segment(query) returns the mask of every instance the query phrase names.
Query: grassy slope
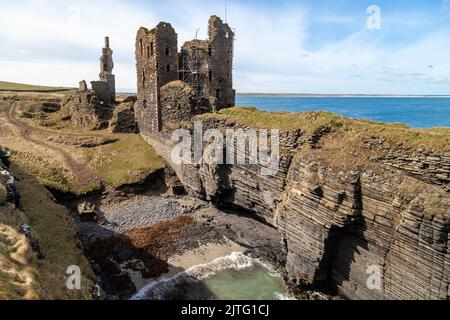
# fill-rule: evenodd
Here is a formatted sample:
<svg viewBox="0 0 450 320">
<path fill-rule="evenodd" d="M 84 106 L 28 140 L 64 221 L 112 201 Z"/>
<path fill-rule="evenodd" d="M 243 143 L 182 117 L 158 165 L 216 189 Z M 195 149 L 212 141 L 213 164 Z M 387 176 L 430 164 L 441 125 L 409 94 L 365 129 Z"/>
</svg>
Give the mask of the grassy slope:
<svg viewBox="0 0 450 320">
<path fill-rule="evenodd" d="M 33 290 L 27 295 L 23 287 L 14 284 L 13 279 L 0 279 L 0 299 L 5 298 L 15 299 L 28 298 L 53 299 L 90 299 L 90 293 L 93 287 L 93 283 L 90 279 L 94 277 L 88 263 L 81 250 L 77 245 L 75 226 L 69 217 L 66 208 L 54 203 L 51 199 L 51 194 L 33 178 L 14 165 L 12 170 L 17 178 L 17 188 L 22 196 L 21 211 L 13 210 L 11 206 L 0 205 L 0 231 L 2 226 L 11 235 L 16 237 L 18 243 L 25 239 L 16 233 L 22 223 L 28 223 L 31 227 L 33 238 L 38 241 L 45 258 L 41 260 L 34 258 L 18 263 L 11 259 L 11 253 L 15 251 L 14 244 L 7 242 L 0 232 L 0 249 L 5 248 L 4 252 L 0 252 L 0 262 L 8 262 L 12 273 L 25 273 L 34 281 L 28 284 Z M 65 278 L 67 267 L 78 264 L 82 271 L 82 290 L 67 290 Z M 24 252 L 30 251 L 28 243 L 25 245 Z"/>
<path fill-rule="evenodd" d="M 50 161 L 39 154 L 31 152 L 16 151 L 12 148 L 9 149 L 14 151 L 13 152 L 12 160 L 19 165 L 20 165 L 23 170 L 37 179 L 41 183 L 54 189 L 65 191 L 77 191 L 73 193 L 78 193 L 77 180 L 70 171 L 66 169 L 56 161 Z"/>
<path fill-rule="evenodd" d="M 37 276 L 37 271 L 32 259 L 30 246 L 23 235 L 21 235 L 13 228 L 0 222 L 0 300 L 7 300 L 30 299 L 36 299 L 40 297 L 40 288 L 36 280 Z M 0 206 L 0 220 L 5 220 L 8 215 L 8 208 Z"/>
<path fill-rule="evenodd" d="M 68 88 L 60 87 L 42 86 L 36 85 L 32 85 L 16 83 L 0 81 L 0 90 L 7 91 L 34 91 L 32 92 L 41 91 L 54 91 L 67 90 L 71 90 Z"/>
<path fill-rule="evenodd" d="M 87 132 L 82 135 L 90 135 L 120 138 L 120 141 L 106 145 L 93 148 L 70 148 L 71 152 L 79 154 L 88 167 L 92 169 L 93 173 L 112 186 L 117 187 L 126 184 L 132 184 L 141 181 L 149 174 L 165 167 L 164 161 L 159 157 L 151 146 L 147 143 L 138 134 L 126 134 L 118 135 L 96 132 Z M 77 179 L 69 170 L 63 168 L 61 164 L 57 161 L 51 162 L 37 154 L 30 152 L 13 152 L 13 161 L 19 164 L 26 172 L 35 177 L 43 184 L 64 192 L 69 192 L 79 195 L 84 194 L 99 188 L 101 186 L 95 184 L 81 188 Z"/>
<path fill-rule="evenodd" d="M 142 139 L 139 135 L 132 134 L 120 135 L 121 140 L 115 143 L 86 150 L 87 163 L 97 174 L 101 178 L 110 185 L 117 187 L 126 184 L 130 184 L 138 182 L 150 173 L 165 167 L 164 161 L 158 156 L 151 146 Z"/>
<path fill-rule="evenodd" d="M 72 137 L 94 137 L 116 139 L 121 141 L 110 144 L 93 148 L 85 148 L 61 145 L 56 146 L 63 148 L 73 156 L 92 170 L 94 174 L 109 184 L 116 186 L 135 183 L 141 181 L 144 176 L 165 167 L 165 163 L 157 155 L 153 148 L 137 134 L 113 134 L 107 130 L 95 131 L 87 131 L 70 127 L 67 122 L 62 122 L 60 111 L 46 116 L 46 120 L 54 124 L 47 127 L 41 127 L 36 119 L 29 120 L 21 119 L 30 125 L 42 129 L 49 130 L 45 134 L 37 132 L 34 138 L 46 142 L 47 137 L 61 135 L 68 138 Z M 2 140 L 2 144 L 13 151 L 13 161 L 19 165 L 28 173 L 36 178 L 43 184 L 62 191 L 81 195 L 101 187 L 98 183 L 87 186 L 81 186 L 75 175 L 64 167 L 62 163 L 56 159 L 51 158 L 50 153 L 44 153 L 41 149 L 18 147 L 17 139 L 22 139 L 10 129 L 6 128 L 2 131 L 0 127 L 0 132 L 12 138 Z M 42 94 L 42 99 L 53 95 Z M 4 112 L 0 117 L 1 122 L 5 117 Z"/>
<path fill-rule="evenodd" d="M 39 280 L 44 289 L 46 298 L 63 299 L 72 299 L 89 298 L 92 286 L 91 282 L 84 279 L 81 291 L 67 290 L 65 283 L 65 279 L 67 267 L 74 265 L 80 266 L 83 276 L 89 278 L 94 278 L 88 262 L 80 249 L 76 246 L 76 227 L 68 215 L 66 208 L 52 202 L 50 193 L 32 177 L 20 172 L 19 175 L 18 189 L 22 196 L 22 206 L 30 225 L 38 236 L 39 242 L 46 259 L 37 262 L 37 269 L 40 275 Z"/>
</svg>

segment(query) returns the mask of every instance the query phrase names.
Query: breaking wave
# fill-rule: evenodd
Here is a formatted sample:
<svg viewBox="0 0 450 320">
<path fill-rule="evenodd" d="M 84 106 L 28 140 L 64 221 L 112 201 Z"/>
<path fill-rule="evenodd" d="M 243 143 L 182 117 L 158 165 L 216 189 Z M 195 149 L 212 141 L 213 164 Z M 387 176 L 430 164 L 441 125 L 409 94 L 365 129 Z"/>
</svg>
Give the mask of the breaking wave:
<svg viewBox="0 0 450 320">
<path fill-rule="evenodd" d="M 131 300 L 182 300 L 200 298 L 207 296 L 203 291 L 202 297 L 192 297 L 192 292 L 195 291 L 201 292 L 201 281 L 213 276 L 222 271 L 229 270 L 241 270 L 251 268 L 257 265 L 263 266 L 274 276 L 279 276 L 273 272 L 259 260 L 248 257 L 242 253 L 235 252 L 227 256 L 219 258 L 210 263 L 195 266 L 185 271 L 181 272 L 170 278 L 159 280 L 148 285 L 139 291 Z M 192 290 L 194 286 L 197 290 Z"/>
<path fill-rule="evenodd" d="M 297 300 L 294 297 L 286 293 L 277 293 L 276 296 L 278 300 Z"/>
</svg>

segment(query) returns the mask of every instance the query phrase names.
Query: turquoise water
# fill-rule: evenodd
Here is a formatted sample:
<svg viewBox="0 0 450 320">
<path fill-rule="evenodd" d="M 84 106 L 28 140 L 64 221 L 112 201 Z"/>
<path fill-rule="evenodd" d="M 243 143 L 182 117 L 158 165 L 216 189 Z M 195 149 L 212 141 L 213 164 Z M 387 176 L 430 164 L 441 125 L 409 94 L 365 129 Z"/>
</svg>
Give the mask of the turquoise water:
<svg viewBox="0 0 450 320">
<path fill-rule="evenodd" d="M 207 279 L 203 280 L 203 283 L 212 294 L 212 298 L 220 300 L 277 300 L 285 293 L 282 281 L 277 275 L 263 267 L 258 265 L 256 266 L 240 270 L 229 269 L 218 273 Z"/>
<path fill-rule="evenodd" d="M 285 290 L 281 277 L 265 265 L 258 260 L 248 257 L 241 253 L 234 253 L 228 256 L 217 259 L 211 263 L 195 266 L 172 277 L 153 282 L 139 292 L 133 299 L 138 300 L 270 300 L 289 299 L 289 296 Z"/>
<path fill-rule="evenodd" d="M 237 96 L 236 105 L 241 106 L 254 106 L 261 110 L 268 111 L 287 111 L 296 112 L 320 110 L 328 111 L 348 117 L 366 119 L 382 122 L 387 122 L 404 123 L 411 127 L 420 128 L 427 128 L 439 126 L 450 126 L 450 98 L 367 98 L 311 97 L 241 97 Z"/>
</svg>

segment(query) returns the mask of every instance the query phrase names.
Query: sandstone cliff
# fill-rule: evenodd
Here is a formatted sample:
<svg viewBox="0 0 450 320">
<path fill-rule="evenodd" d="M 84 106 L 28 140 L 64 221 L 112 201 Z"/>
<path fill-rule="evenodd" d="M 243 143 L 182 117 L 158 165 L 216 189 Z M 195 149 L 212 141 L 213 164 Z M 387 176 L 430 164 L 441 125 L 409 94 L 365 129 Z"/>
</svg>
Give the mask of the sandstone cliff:
<svg viewBox="0 0 450 320">
<path fill-rule="evenodd" d="M 195 196 L 210 200 L 220 207 L 236 207 L 251 213 L 277 228 L 287 255 L 286 271 L 291 281 L 302 286 L 328 289 L 352 299 L 450 299 L 450 265 L 449 239 L 450 225 L 450 169 L 448 160 L 450 155 L 449 129 L 413 130 L 400 125 L 386 125 L 366 121 L 352 120 L 322 112 L 295 115 L 287 113 L 267 114 L 249 108 L 222 110 L 219 114 L 198 116 L 205 128 L 280 128 L 281 167 L 275 176 L 262 176 L 258 165 L 175 165 L 170 158 L 172 144 L 169 129 L 165 135 L 143 135 L 174 168 L 188 191 Z M 374 270 L 380 272 L 380 286 L 369 285 Z M 179 127 L 192 128 L 192 123 L 181 123 Z M 249 150 L 237 150 L 244 153 Z"/>
</svg>

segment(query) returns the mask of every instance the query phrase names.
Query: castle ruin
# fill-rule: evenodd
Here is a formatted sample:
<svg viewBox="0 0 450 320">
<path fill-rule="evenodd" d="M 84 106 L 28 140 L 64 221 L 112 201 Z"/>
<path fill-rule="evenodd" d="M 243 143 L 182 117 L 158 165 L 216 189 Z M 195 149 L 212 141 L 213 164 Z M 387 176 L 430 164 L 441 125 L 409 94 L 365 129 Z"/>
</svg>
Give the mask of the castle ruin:
<svg viewBox="0 0 450 320">
<path fill-rule="evenodd" d="M 105 37 L 105 46 L 102 50 L 102 55 L 100 58 L 100 68 L 99 81 L 91 81 L 92 88 L 103 103 L 111 106 L 115 105 L 116 99 L 115 81 L 115 77 L 112 73 L 113 67 L 114 69 L 114 64 L 112 56 L 113 52 L 110 47 L 109 37 Z"/>
<path fill-rule="evenodd" d="M 116 106 L 115 76 L 112 73 L 114 65 L 112 56 L 113 52 L 110 47 L 109 42 L 109 37 L 105 37 L 105 46 L 102 51 L 103 53 L 100 59 L 100 72 L 99 76 L 100 80 L 91 82 L 92 90 L 88 88 L 86 81 L 83 80 L 79 82 L 79 90 L 62 102 L 63 108 L 67 114 L 69 114 L 74 125 L 92 130 L 103 129 L 108 127 Z"/>
<path fill-rule="evenodd" d="M 186 42 L 182 47 L 181 52 L 178 52 L 178 36 L 171 24 L 164 22 L 160 23 L 152 30 L 142 27 L 138 30 L 136 40 L 136 59 L 138 96 L 135 107 L 136 119 L 142 133 L 160 132 L 166 124 L 186 120 L 196 114 L 217 111 L 221 109 L 234 106 L 235 100 L 235 92 L 232 79 L 234 34 L 230 27 L 217 16 L 212 16 L 209 21 L 208 34 L 208 40 L 194 40 Z"/>
</svg>

